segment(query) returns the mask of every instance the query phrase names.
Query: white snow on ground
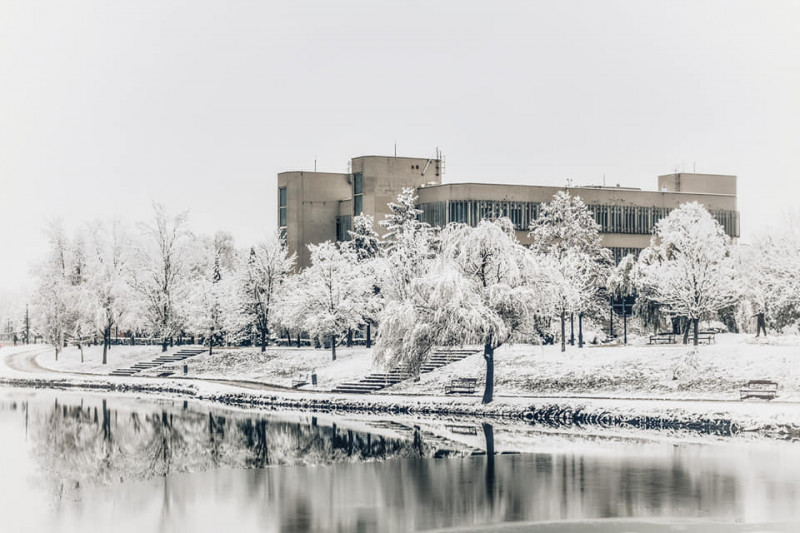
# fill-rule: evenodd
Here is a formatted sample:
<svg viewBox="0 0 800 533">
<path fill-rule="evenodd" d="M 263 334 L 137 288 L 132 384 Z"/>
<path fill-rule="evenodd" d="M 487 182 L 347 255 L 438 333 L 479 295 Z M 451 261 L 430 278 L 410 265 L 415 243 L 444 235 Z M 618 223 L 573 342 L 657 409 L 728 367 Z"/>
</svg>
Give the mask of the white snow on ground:
<svg viewBox="0 0 800 533">
<path fill-rule="evenodd" d="M 311 389 L 309 374 L 316 372 L 318 381 L 317 388 L 325 390 L 332 388 L 338 383 L 371 373 L 372 366 L 372 351 L 362 347 L 337 348 L 337 360 L 333 362 L 330 350 L 307 348 L 269 347 L 262 353 L 259 348 L 233 349 L 217 349 L 212 355 L 204 354 L 195 356 L 188 360 L 188 377 L 198 377 L 206 379 L 218 378 L 232 380 L 258 381 L 278 386 L 291 387 L 293 380 L 301 377 L 308 380 L 309 385 L 305 387 Z M 149 371 L 146 375 L 155 375 L 168 369 L 182 374 L 183 363 L 173 365 L 166 365 Z"/>
<path fill-rule="evenodd" d="M 162 354 L 161 345 L 155 346 L 112 346 L 107 355 L 107 365 L 102 365 L 102 346 L 84 347 L 84 363 L 80 359 L 80 351 L 74 346 L 67 347 L 59 355 L 59 361 L 55 360 L 54 351 L 51 349 L 37 356 L 36 363 L 42 367 L 59 372 L 66 372 L 100 374 L 106 374 L 118 368 L 127 368 L 138 362 L 151 360 Z M 179 347 L 168 350 L 171 354 Z"/>
<path fill-rule="evenodd" d="M 716 343 L 697 347 L 681 345 L 646 345 L 647 339 L 637 339 L 629 346 L 605 345 L 588 345 L 582 349 L 570 345 L 563 354 L 558 346 L 507 345 L 495 351 L 495 392 L 499 395 L 588 395 L 624 397 L 731 399 L 739 400 L 739 388 L 750 379 L 769 379 L 779 383 L 779 401 L 800 401 L 800 341 L 799 337 L 755 339 L 751 335 L 721 334 L 716 336 Z M 481 388 L 484 382 L 485 363 L 480 353 L 431 373 L 422 375 L 419 382 L 407 381 L 388 389 L 386 393 L 443 393 L 445 385 L 452 379 L 460 377 L 476 377 Z"/>
</svg>

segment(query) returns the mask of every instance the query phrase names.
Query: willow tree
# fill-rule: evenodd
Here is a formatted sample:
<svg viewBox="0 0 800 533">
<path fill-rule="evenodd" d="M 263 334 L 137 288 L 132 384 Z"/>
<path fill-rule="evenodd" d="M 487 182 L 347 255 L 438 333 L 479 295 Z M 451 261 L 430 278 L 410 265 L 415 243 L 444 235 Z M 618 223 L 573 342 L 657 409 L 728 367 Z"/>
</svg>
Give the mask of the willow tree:
<svg viewBox="0 0 800 533">
<path fill-rule="evenodd" d="M 482 344 L 485 364 L 485 387 L 482 402 L 489 403 L 493 400 L 494 380 L 494 356 L 496 349 L 520 335 L 530 336 L 534 330 L 533 321 L 541 312 L 545 294 L 543 278 L 538 278 L 532 255 L 517 242 L 512 221 L 505 218 L 494 221 L 481 221 L 475 228 L 462 224 L 450 224 L 439 235 L 441 252 L 425 273 L 410 280 L 409 289 L 405 294 L 388 300 L 382 316 L 376 351 L 380 360 L 387 364 L 405 363 L 416 373 L 437 346 L 462 346 L 466 344 Z"/>
</svg>

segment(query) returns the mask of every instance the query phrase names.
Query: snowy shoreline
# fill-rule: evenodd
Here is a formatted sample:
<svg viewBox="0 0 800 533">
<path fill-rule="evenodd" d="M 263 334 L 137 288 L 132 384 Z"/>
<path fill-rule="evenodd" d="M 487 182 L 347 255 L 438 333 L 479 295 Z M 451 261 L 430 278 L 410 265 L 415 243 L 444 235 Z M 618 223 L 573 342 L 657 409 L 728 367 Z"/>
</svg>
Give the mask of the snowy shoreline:
<svg viewBox="0 0 800 533">
<path fill-rule="evenodd" d="M 270 409 L 286 409 L 327 413 L 360 413 L 397 415 L 448 416 L 464 419 L 491 419 L 520 420 L 545 427 L 591 427 L 607 429 L 630 429 L 688 433 L 734 438 L 741 435 L 755 435 L 772 439 L 800 439 L 800 406 L 759 403 L 719 402 L 690 402 L 675 400 L 588 399 L 584 398 L 499 398 L 487 405 L 481 405 L 479 397 L 408 396 L 392 395 L 344 395 L 322 392 L 266 391 L 245 390 L 238 386 L 196 379 L 191 383 L 178 383 L 174 380 L 154 380 L 146 378 L 120 379 L 80 379 L 45 376 L 36 378 L 18 377 L 0 378 L 0 385 L 16 388 L 70 390 L 165 396 L 172 399 L 188 399 L 239 408 Z"/>
</svg>

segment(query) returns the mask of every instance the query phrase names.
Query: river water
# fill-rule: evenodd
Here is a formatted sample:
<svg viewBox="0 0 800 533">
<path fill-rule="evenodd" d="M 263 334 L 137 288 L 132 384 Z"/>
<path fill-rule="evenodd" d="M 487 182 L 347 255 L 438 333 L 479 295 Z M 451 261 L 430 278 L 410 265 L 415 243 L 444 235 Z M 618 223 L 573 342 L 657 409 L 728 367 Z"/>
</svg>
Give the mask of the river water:
<svg viewBox="0 0 800 533">
<path fill-rule="evenodd" d="M 521 423 L 489 424 L 476 421 L 231 410 L 191 402 L 146 400 L 123 396 L 0 389 L 0 531 L 128 532 L 171 531 L 418 531 L 451 529 L 461 531 L 699 531 L 800 531 L 800 444 L 742 437 L 734 438 L 533 426 Z"/>
</svg>

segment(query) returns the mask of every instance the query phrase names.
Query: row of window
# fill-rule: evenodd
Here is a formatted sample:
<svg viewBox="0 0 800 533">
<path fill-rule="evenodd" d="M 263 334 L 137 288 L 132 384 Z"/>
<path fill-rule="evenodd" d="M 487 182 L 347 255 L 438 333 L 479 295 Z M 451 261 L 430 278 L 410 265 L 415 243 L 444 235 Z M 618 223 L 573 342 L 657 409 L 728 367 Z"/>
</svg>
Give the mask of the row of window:
<svg viewBox="0 0 800 533">
<path fill-rule="evenodd" d="M 615 264 L 619 264 L 620 261 L 626 256 L 630 254 L 637 258 L 639 254 L 642 250 L 641 248 L 623 247 L 608 247 L 612 254 Z"/>
<path fill-rule="evenodd" d="M 424 203 L 417 206 L 423 211 L 418 219 L 434 226 L 443 226 L 450 222 L 465 223 L 474 227 L 480 220 L 507 217 L 511 220 L 517 230 L 527 230 L 532 222 L 537 219 L 540 213 L 541 204 L 537 202 L 523 202 L 468 200 L 458 201 Z M 603 233 L 652 234 L 658 221 L 669 215 L 672 208 L 635 206 L 588 205 Z M 737 211 L 719 210 L 711 210 L 710 214 L 719 222 L 729 236 L 738 237 L 738 215 Z"/>
</svg>

